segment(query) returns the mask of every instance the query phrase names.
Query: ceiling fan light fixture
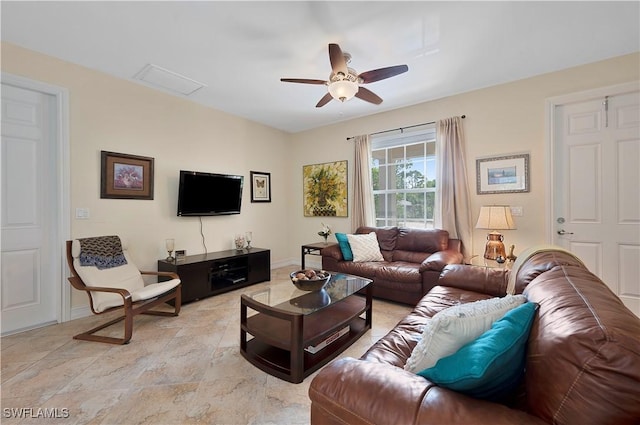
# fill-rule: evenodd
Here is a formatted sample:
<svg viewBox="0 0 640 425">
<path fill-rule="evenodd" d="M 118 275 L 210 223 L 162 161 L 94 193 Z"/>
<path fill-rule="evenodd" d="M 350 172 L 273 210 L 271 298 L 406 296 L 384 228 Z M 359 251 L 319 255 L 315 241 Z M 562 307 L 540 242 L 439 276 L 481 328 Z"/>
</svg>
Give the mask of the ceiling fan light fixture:
<svg viewBox="0 0 640 425">
<path fill-rule="evenodd" d="M 340 81 L 335 81 L 329 84 L 328 89 L 329 92 L 334 99 L 339 100 L 343 102 L 349 100 L 355 96 L 359 89 L 358 84 L 352 81 L 346 80 L 338 80 Z"/>
</svg>

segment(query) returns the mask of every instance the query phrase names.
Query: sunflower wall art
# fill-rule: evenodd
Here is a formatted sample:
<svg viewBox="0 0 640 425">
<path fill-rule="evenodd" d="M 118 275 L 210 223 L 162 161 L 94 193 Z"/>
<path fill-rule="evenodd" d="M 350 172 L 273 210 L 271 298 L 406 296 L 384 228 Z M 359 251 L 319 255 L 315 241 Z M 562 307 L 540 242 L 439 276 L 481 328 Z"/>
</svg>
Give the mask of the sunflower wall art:
<svg viewBox="0 0 640 425">
<path fill-rule="evenodd" d="M 347 170 L 347 160 L 332 162 L 319 164 L 307 165 L 303 166 L 303 200 L 304 216 L 310 217 L 319 216 L 327 216 L 348 217 Z"/>
</svg>

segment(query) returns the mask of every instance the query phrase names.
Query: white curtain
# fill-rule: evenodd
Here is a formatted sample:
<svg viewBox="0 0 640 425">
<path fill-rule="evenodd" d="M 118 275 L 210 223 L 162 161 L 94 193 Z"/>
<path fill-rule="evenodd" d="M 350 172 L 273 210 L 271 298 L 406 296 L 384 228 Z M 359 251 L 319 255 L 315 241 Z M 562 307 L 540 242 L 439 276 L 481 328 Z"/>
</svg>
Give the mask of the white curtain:
<svg viewBox="0 0 640 425">
<path fill-rule="evenodd" d="M 451 238 L 461 239 L 463 245 L 463 254 L 465 258 L 470 258 L 473 253 L 472 238 L 472 222 L 471 207 L 464 149 L 464 135 L 461 117 L 452 117 L 437 122 L 437 157 L 439 161 L 439 168 L 437 180 L 437 189 L 440 201 L 436 206 L 435 217 L 435 227 L 449 231 Z"/>
<path fill-rule="evenodd" d="M 352 230 L 355 231 L 359 226 L 375 226 L 375 213 L 373 193 L 373 188 L 371 179 L 370 158 L 371 152 L 369 135 L 354 136 L 355 155 L 354 166 L 353 199 L 352 220 Z"/>
</svg>

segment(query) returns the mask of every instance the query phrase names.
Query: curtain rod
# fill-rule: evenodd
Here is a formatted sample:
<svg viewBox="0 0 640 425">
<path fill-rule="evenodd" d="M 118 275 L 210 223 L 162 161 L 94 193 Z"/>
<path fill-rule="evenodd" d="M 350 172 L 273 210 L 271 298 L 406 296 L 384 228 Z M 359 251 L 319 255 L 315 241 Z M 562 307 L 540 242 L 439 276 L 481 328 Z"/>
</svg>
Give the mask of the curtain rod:
<svg viewBox="0 0 640 425">
<path fill-rule="evenodd" d="M 434 124 L 437 122 L 433 121 L 431 122 L 423 123 L 405 127 L 401 127 L 393 129 L 386 130 L 372 133 L 369 135 L 377 135 L 400 130 L 402 132 L 406 129 L 427 125 Z M 356 137 L 347 137 L 346 140 L 348 141 L 353 139 Z M 466 114 L 461 116 L 462 119 L 466 118 Z"/>
</svg>

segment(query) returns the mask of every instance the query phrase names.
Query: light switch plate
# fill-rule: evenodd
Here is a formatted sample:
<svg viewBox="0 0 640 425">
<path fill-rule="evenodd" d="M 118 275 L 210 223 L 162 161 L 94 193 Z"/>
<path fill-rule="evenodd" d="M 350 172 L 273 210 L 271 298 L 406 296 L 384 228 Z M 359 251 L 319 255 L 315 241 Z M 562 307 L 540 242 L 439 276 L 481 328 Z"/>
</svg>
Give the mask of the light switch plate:
<svg viewBox="0 0 640 425">
<path fill-rule="evenodd" d="M 90 215 L 89 209 L 87 208 L 76 208 L 76 212 L 75 217 L 78 219 L 89 219 Z"/>
<path fill-rule="evenodd" d="M 523 207 L 519 206 L 514 206 L 516 207 L 510 207 L 512 216 L 523 216 Z"/>
</svg>

